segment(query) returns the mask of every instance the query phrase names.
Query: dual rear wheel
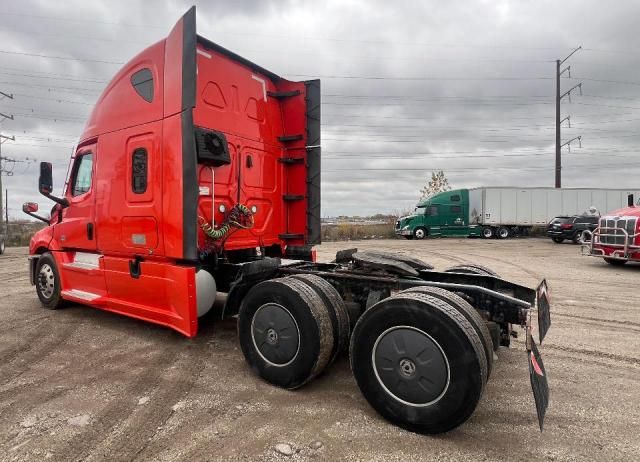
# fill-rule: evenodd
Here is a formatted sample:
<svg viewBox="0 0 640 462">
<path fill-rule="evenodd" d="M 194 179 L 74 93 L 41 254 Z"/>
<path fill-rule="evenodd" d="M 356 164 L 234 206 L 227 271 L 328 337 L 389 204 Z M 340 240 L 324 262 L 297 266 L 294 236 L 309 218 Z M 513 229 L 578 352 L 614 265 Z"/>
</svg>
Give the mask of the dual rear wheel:
<svg viewBox="0 0 640 462">
<path fill-rule="evenodd" d="M 347 347 L 349 336 L 349 318 L 345 304 L 335 289 L 326 281 L 312 274 L 264 281 L 254 286 L 243 300 L 239 313 L 238 331 L 241 348 L 248 363 L 263 378 L 272 384 L 291 389 L 300 387 L 321 373 Z"/>
<path fill-rule="evenodd" d="M 359 388 L 372 407 L 388 420 L 404 428 L 421 433 L 441 433 L 460 425 L 472 414 L 482 394 L 493 365 L 493 353 L 491 337 L 480 314 L 462 298 L 446 290 L 429 287 L 415 287 L 378 302 L 360 317 L 349 340 L 348 311 L 335 288 L 317 276 L 304 275 L 265 281 L 254 286 L 246 296 L 240 309 L 238 329 L 242 350 L 248 363 L 263 378 L 273 384 L 290 389 L 298 388 L 318 375 L 349 345 L 351 367 Z"/>
<path fill-rule="evenodd" d="M 410 289 L 381 301 L 365 312 L 355 326 L 350 345 L 351 367 L 359 388 L 371 406 L 386 419 L 401 427 L 415 432 L 432 434 L 446 432 L 465 422 L 473 412 L 483 393 L 489 371 L 485 348 L 474 326 L 460 309 L 461 305 L 456 305 L 444 294 L 414 289 Z"/>
</svg>

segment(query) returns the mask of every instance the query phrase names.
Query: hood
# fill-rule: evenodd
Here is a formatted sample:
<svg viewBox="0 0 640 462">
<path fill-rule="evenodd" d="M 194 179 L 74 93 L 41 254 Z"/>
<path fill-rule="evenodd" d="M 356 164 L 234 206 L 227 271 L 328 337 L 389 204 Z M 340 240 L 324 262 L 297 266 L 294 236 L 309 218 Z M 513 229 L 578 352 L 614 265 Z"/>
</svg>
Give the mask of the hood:
<svg viewBox="0 0 640 462">
<path fill-rule="evenodd" d="M 419 216 L 416 214 L 411 214 L 406 216 L 400 217 L 398 219 L 398 223 L 402 226 L 408 224 L 415 218 Z"/>
<path fill-rule="evenodd" d="M 615 210 L 602 215 L 602 217 L 614 217 L 621 216 L 640 217 L 640 207 L 635 206 L 633 207 L 627 207 Z"/>
</svg>

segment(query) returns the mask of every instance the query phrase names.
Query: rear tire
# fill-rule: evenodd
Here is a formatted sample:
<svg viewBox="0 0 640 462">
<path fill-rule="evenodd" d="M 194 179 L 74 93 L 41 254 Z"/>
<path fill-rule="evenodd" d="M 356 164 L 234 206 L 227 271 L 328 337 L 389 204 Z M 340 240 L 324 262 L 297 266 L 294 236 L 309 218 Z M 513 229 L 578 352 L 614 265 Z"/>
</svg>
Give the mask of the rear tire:
<svg viewBox="0 0 640 462">
<path fill-rule="evenodd" d="M 505 227 L 500 227 L 497 232 L 497 237 L 500 239 L 506 239 L 510 237 L 511 235 L 511 231 L 509 228 Z"/>
<path fill-rule="evenodd" d="M 552 241 L 557 244 L 561 244 L 564 240 L 564 238 L 558 237 L 554 237 L 553 236 Z"/>
<path fill-rule="evenodd" d="M 445 270 L 445 272 L 463 273 L 472 274 L 482 275 L 487 276 L 499 277 L 497 273 L 489 268 L 478 264 L 468 263 L 456 265 Z"/>
<path fill-rule="evenodd" d="M 487 381 L 490 377 L 493 365 L 493 356 L 494 346 L 491 334 L 485 321 L 477 310 L 470 304 L 460 296 L 453 292 L 438 287 L 416 286 L 401 292 L 404 293 L 420 293 L 430 295 L 449 304 L 461 313 L 473 327 L 482 342 L 485 352 L 487 367 Z"/>
<path fill-rule="evenodd" d="M 486 226 L 482 228 L 482 237 L 486 239 L 490 239 L 494 237 L 495 233 L 495 229 L 489 226 Z"/>
<path fill-rule="evenodd" d="M 330 283 L 318 276 L 309 274 L 301 274 L 290 277 L 293 279 L 299 280 L 311 287 L 323 301 L 331 319 L 334 343 L 333 349 L 327 366 L 331 364 L 339 355 L 347 350 L 349 344 L 350 328 L 350 319 L 348 311 L 344 301 L 336 289 Z"/>
<path fill-rule="evenodd" d="M 53 310 L 60 308 L 64 302 L 61 296 L 61 287 L 59 274 L 55 260 L 51 254 L 47 252 L 41 255 L 36 266 L 35 275 L 35 286 L 38 297 L 45 308 Z"/>
<path fill-rule="evenodd" d="M 414 238 L 420 240 L 424 239 L 428 234 L 427 230 L 423 227 L 419 227 L 414 230 L 413 235 Z"/>
<path fill-rule="evenodd" d="M 4 254 L 5 250 L 5 243 L 4 239 L 0 239 L 0 255 Z"/>
<path fill-rule="evenodd" d="M 402 293 L 379 302 L 362 315 L 355 327 L 350 344 L 351 367 L 360 390 L 372 407 L 386 419 L 407 430 L 428 434 L 442 433 L 457 427 L 468 419 L 473 412 L 483 392 L 487 372 L 483 345 L 473 327 L 462 314 L 449 304 L 429 295 L 417 293 Z"/>
<path fill-rule="evenodd" d="M 311 287 L 299 280 L 288 278 L 281 278 L 261 282 L 250 289 L 243 301 L 239 310 L 238 331 L 240 345 L 247 362 L 263 379 L 275 385 L 290 389 L 294 389 L 300 387 L 321 373 L 329 363 L 334 345 L 332 326 L 330 315 L 323 301 Z"/>
<path fill-rule="evenodd" d="M 604 258 L 604 261 L 609 264 L 613 266 L 624 266 L 627 262 L 627 260 L 622 260 L 610 258 Z"/>
</svg>

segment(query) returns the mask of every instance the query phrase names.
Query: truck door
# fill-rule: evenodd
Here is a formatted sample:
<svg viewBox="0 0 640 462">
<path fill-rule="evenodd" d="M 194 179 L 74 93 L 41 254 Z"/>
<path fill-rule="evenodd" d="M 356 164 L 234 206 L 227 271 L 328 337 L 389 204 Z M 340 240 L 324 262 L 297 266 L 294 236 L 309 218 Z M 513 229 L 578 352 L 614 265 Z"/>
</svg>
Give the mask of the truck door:
<svg viewBox="0 0 640 462">
<path fill-rule="evenodd" d="M 96 248 L 95 225 L 95 187 L 93 181 L 96 159 L 96 144 L 80 147 L 76 153 L 65 196 L 69 202 L 69 206 L 62 209 L 62 220 L 54 228 L 54 237 L 63 249 L 76 250 L 90 252 L 95 252 Z"/>
<path fill-rule="evenodd" d="M 449 209 L 448 214 L 448 227 L 447 225 L 449 235 L 460 236 L 464 236 L 468 235 L 468 224 L 465 218 L 466 214 L 462 205 L 448 205 L 447 208 Z"/>
<path fill-rule="evenodd" d="M 441 235 L 443 231 L 443 227 L 442 218 L 440 212 L 440 205 L 428 205 L 425 209 L 424 224 L 430 236 L 437 235 Z"/>
</svg>

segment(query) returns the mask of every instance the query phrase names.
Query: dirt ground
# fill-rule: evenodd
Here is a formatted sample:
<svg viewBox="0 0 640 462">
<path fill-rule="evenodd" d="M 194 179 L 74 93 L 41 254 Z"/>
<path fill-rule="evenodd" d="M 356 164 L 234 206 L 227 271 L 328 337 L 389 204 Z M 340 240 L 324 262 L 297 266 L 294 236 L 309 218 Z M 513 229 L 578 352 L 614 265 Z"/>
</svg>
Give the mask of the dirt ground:
<svg viewBox="0 0 640 462">
<path fill-rule="evenodd" d="M 350 247 L 384 249 L 414 255 L 441 269 L 466 260 L 490 266 L 503 277 L 534 287 L 545 276 L 552 287 L 552 326 L 542 350 L 550 382 L 551 400 L 543 434 L 538 431 L 522 336 L 508 349 L 502 348 L 483 398 L 471 420 L 448 434 L 432 437 L 408 433 L 382 420 L 361 396 L 344 357 L 310 385 L 294 392 L 274 388 L 256 377 L 245 364 L 236 339 L 235 322 L 208 320 L 195 340 L 187 340 L 172 331 L 87 307 L 75 306 L 56 311 L 43 310 L 27 277 L 26 249 L 9 249 L 0 259 L 0 460 L 188 460 L 333 460 L 392 461 L 433 460 L 461 461 L 516 460 L 636 460 L 640 451 L 640 293 L 637 289 L 640 265 L 614 268 L 600 260 L 579 256 L 579 247 L 568 244 L 557 245 L 548 240 L 531 238 L 505 241 L 450 239 L 415 241 L 395 240 L 324 244 L 319 249 L 319 259 L 329 261 L 338 249 Z M 286 456 L 273 449 L 281 442 L 290 445 L 294 454 Z"/>
</svg>

